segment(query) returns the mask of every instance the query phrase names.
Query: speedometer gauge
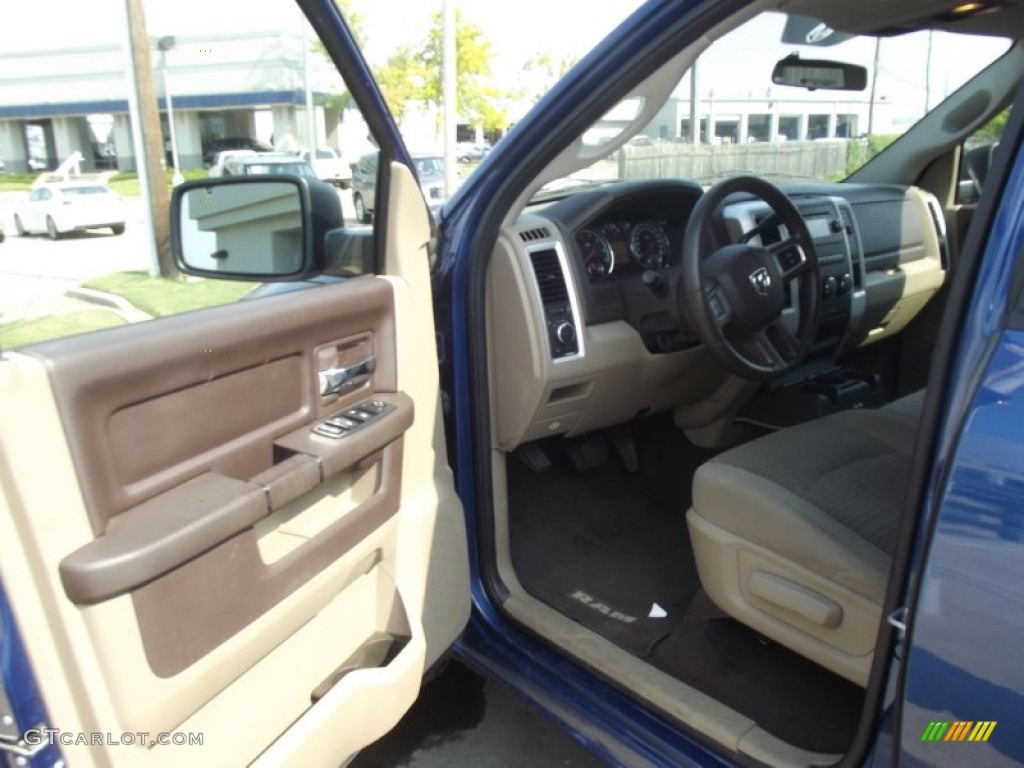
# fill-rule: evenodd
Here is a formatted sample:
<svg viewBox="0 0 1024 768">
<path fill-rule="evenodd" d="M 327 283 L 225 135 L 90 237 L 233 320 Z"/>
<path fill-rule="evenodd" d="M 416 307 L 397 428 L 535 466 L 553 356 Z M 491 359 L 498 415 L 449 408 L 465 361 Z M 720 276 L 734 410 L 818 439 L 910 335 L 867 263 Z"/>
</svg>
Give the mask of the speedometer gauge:
<svg viewBox="0 0 1024 768">
<path fill-rule="evenodd" d="M 643 266 L 649 269 L 660 269 L 667 264 L 670 256 L 671 246 L 667 235 L 661 226 L 652 222 L 643 222 L 634 226 L 631 233 L 629 243 L 630 252 L 635 260 Z"/>
<path fill-rule="evenodd" d="M 614 256 L 611 246 L 605 237 L 592 229 L 582 229 L 576 235 L 576 241 L 582 255 L 585 268 L 589 278 L 592 282 L 605 279 L 611 274 L 614 268 Z"/>
</svg>

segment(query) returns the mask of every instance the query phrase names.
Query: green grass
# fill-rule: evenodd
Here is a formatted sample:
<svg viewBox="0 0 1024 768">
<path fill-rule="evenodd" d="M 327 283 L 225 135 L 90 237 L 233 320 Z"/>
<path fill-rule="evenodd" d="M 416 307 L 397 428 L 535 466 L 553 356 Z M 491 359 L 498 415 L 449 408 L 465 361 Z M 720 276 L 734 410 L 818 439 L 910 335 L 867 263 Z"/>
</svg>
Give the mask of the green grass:
<svg viewBox="0 0 1024 768">
<path fill-rule="evenodd" d="M 233 303 L 252 290 L 258 283 L 240 282 L 220 280 L 174 281 L 158 277 L 150 277 L 144 270 L 109 274 L 83 282 L 84 287 L 119 295 L 126 299 L 139 309 L 155 317 L 165 316 L 216 305 Z"/>
<path fill-rule="evenodd" d="M 47 316 L 41 318 L 20 320 L 0 325 L 0 348 L 7 349 L 120 325 L 124 323 L 121 317 L 109 310 L 98 309 L 87 311 Z"/>
<path fill-rule="evenodd" d="M 124 197 L 137 197 L 141 195 L 138 178 L 135 172 L 116 173 L 109 179 L 108 184 L 112 190 Z M 0 175 L 0 192 L 24 191 L 28 192 L 38 177 L 36 173 L 24 173 L 20 174 L 8 174 Z M 207 178 L 207 172 L 203 169 L 189 169 L 182 172 L 183 177 L 188 180 Z M 172 172 L 167 170 L 167 180 L 168 190 L 172 189 Z"/>
<path fill-rule="evenodd" d="M 28 191 L 31 187 L 32 183 L 36 180 L 37 175 L 33 173 L 12 174 L 0 174 L 0 192 L 21 191 Z"/>
<path fill-rule="evenodd" d="M 141 195 L 141 191 L 137 174 L 133 172 L 126 172 L 117 174 L 108 181 L 108 186 L 123 197 L 137 197 Z M 190 180 L 207 178 L 207 171 L 203 169 L 189 169 L 182 171 L 182 175 L 186 181 Z M 168 190 L 172 190 L 172 171 L 166 171 Z"/>
</svg>

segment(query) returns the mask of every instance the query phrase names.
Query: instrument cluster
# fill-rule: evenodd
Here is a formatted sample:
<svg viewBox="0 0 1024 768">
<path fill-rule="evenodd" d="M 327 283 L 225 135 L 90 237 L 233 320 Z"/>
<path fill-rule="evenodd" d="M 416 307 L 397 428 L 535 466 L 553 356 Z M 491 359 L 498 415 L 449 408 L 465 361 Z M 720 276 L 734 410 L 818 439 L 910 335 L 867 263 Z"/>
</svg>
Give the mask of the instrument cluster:
<svg viewBox="0 0 1024 768">
<path fill-rule="evenodd" d="M 675 260 L 673 241 L 664 222 L 650 218 L 632 219 L 623 218 L 606 220 L 586 226 L 576 232 L 575 239 L 585 269 L 590 281 L 595 282 L 606 280 L 618 269 L 623 272 L 633 272 L 647 270 L 659 270 L 667 266 Z"/>
</svg>

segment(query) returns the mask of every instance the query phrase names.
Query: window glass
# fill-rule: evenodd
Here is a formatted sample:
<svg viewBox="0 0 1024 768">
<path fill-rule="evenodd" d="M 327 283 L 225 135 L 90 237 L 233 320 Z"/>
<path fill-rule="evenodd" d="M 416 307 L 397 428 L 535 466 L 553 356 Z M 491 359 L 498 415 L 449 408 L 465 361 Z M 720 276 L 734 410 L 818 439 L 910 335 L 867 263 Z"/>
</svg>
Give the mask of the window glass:
<svg viewBox="0 0 1024 768">
<path fill-rule="evenodd" d="M 755 174 L 773 181 L 840 181 L 857 170 L 1008 49 L 1009 40 L 937 31 L 916 31 L 878 38 L 837 33 L 813 19 L 771 12 L 760 14 L 713 43 L 682 78 L 668 99 L 620 150 L 565 179 L 556 180 L 540 192 L 537 199 L 566 196 L 593 183 L 620 179 L 685 178 L 707 185 L 736 174 Z M 781 84 L 772 77 L 775 66 L 794 54 L 805 60 L 826 59 L 865 69 L 864 88 L 855 90 L 810 89 Z M 584 138 L 616 135 L 624 121 L 617 106 L 584 133 Z M 620 107 L 633 107 L 636 99 L 625 99 Z"/>
<path fill-rule="evenodd" d="M 252 3 L 241 0 L 144 0 L 142 6 L 155 103 L 152 142 L 136 147 L 142 133 L 129 91 L 126 4 L 116 5 L 112 15 L 70 0 L 41 0 L 34 7 L 47 24 L 0 24 L 0 44 L 7 72 L 25 74 L 6 78 L 0 93 L 0 157 L 7 171 L 0 197 L 0 221 L 7 236 L 2 253 L 17 275 L 0 275 L 0 349 L 257 297 L 271 289 L 258 283 L 163 278 L 147 225 L 148 203 L 137 173 L 141 157 L 153 157 L 170 191 L 183 180 L 271 173 L 298 175 L 334 191 L 345 231 L 366 240 L 373 237 L 372 216 L 356 214 L 351 165 L 374 147 L 366 121 L 293 0 L 267 0 L 254 15 Z M 287 153 L 287 159 L 246 164 L 266 152 Z M 117 307 L 93 302 L 106 294 L 115 298 Z M 45 184 L 61 184 L 61 194 L 54 197 Z M 344 275 L 369 267 L 347 263 Z M 168 209 L 152 214 L 169 224 Z M 373 253 L 372 246 L 345 252 Z M 310 163 L 298 156 L 309 149 Z"/>
<path fill-rule="evenodd" d="M 959 181 L 956 201 L 960 204 L 973 204 L 979 200 L 995 153 L 1010 115 L 1010 108 L 1007 108 L 966 140 L 961 151 Z"/>
</svg>

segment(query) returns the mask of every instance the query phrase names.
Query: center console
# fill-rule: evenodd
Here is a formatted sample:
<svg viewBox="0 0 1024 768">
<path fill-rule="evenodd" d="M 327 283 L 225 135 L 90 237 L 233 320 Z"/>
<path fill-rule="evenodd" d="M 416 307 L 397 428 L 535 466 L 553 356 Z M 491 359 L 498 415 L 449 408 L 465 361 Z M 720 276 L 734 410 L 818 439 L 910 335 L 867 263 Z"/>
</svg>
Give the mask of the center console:
<svg viewBox="0 0 1024 768">
<path fill-rule="evenodd" d="M 767 385 L 741 411 L 738 420 L 773 429 L 788 427 L 842 410 L 879 407 L 884 401 L 881 380 L 878 375 L 852 369 L 833 367 L 822 367 L 812 372 L 806 372 Z"/>
</svg>

